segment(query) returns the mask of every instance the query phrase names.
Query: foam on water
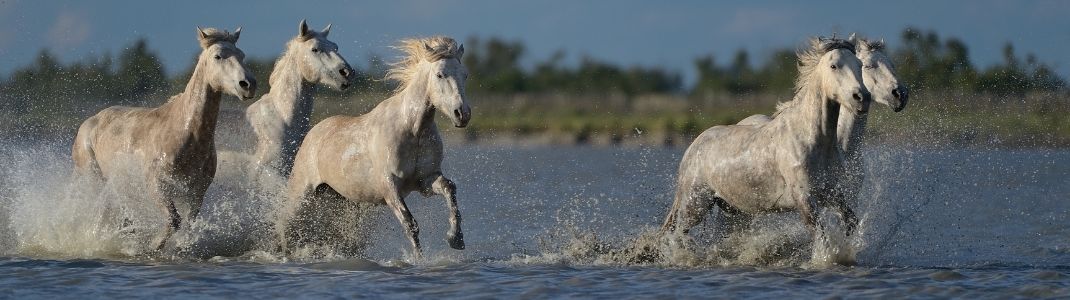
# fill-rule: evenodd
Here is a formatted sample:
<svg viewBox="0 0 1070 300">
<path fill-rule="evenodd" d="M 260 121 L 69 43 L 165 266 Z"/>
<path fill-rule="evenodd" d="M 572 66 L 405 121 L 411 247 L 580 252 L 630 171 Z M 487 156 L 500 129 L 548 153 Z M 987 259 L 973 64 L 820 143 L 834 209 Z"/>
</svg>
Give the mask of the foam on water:
<svg viewBox="0 0 1070 300">
<path fill-rule="evenodd" d="M 159 255 L 149 244 L 154 235 L 165 225 L 164 214 L 152 200 L 146 198 L 147 193 L 137 167 L 132 166 L 112 180 L 102 183 L 73 174 L 69 154 L 63 151 L 66 147 L 48 144 L 22 148 L 4 149 L 4 158 L 9 164 L 2 169 L 5 192 L 3 202 L 5 226 L 10 229 L 11 236 L 3 237 L 4 253 L 35 257 L 88 258 L 116 258 Z M 169 253 L 196 257 L 222 255 L 236 255 L 261 247 L 270 224 L 265 221 L 272 210 L 281 181 L 270 176 L 247 176 L 254 173 L 241 160 L 225 154 L 220 157 L 221 167 L 214 186 L 205 200 L 205 208 L 195 222 L 183 221 L 183 228 L 173 236 L 173 247 L 183 253 Z M 255 183 L 244 178 L 257 178 Z"/>
<path fill-rule="evenodd" d="M 382 231 L 381 224 L 387 212 L 384 207 L 377 205 L 358 205 L 357 209 L 337 218 L 344 221 L 334 225 L 345 232 L 346 242 L 359 245 L 356 251 L 329 246 L 300 247 L 284 254 L 278 251 L 278 240 L 273 230 L 277 217 L 275 213 L 281 203 L 285 181 L 277 175 L 254 167 L 248 154 L 222 150 L 219 154 L 219 167 L 214 181 L 206 196 L 201 214 L 192 222 L 183 219 L 182 228 L 174 234 L 164 251 L 156 251 L 150 242 L 164 225 L 165 215 L 147 195 L 136 166 L 130 166 L 122 176 L 104 183 L 73 175 L 71 158 L 63 145 L 45 144 L 22 147 L 7 147 L 0 154 L 9 164 L 2 168 L 3 192 L 0 204 L 0 226 L 10 229 L 0 233 L 0 254 L 41 258 L 86 259 L 217 260 L 234 260 L 265 263 L 298 261 L 313 262 L 343 261 L 368 258 L 365 252 L 393 252 L 393 256 L 379 261 L 386 266 L 401 263 L 440 264 L 462 260 L 456 253 L 430 251 L 417 261 L 406 248 L 399 251 L 391 245 L 374 245 L 366 248 L 364 239 L 383 239 L 383 235 L 398 233 Z"/>
<path fill-rule="evenodd" d="M 142 234 L 149 231 L 139 229 L 162 226 L 163 222 L 153 222 L 156 209 L 139 201 L 129 201 L 131 195 L 140 195 L 137 185 L 126 185 L 127 181 L 120 181 L 104 186 L 72 175 L 70 168 L 59 162 L 64 161 L 69 165 L 69 159 L 43 148 L 9 149 L 8 167 L 3 170 L 7 194 L 4 201 L 8 220 L 7 226 L 12 234 L 9 250 L 28 256 L 87 257 L 110 257 L 135 255 L 144 251 L 150 235 Z M 120 224 L 123 219 L 128 220 L 128 224 Z M 127 231 L 120 231 L 121 227 L 132 229 Z M 131 191 L 134 193 L 121 193 L 117 191 Z"/>
<path fill-rule="evenodd" d="M 514 263 L 565 264 L 600 266 L 617 266 L 640 265 L 685 268 L 697 268 L 754 265 L 789 267 L 826 268 L 838 265 L 852 265 L 856 263 L 856 255 L 864 246 L 864 239 L 861 233 L 848 237 L 836 227 L 826 227 L 826 231 L 821 231 L 815 241 L 808 230 L 795 219 L 773 218 L 764 223 L 754 224 L 752 228 L 723 236 L 688 236 L 665 234 L 655 227 L 646 227 L 633 234 L 612 235 L 568 227 L 547 235 L 544 239 L 543 248 L 538 255 L 514 255 L 509 260 Z"/>
<path fill-rule="evenodd" d="M 415 259 L 393 216 L 382 206 L 371 206 L 364 221 L 344 225 L 351 236 L 366 239 L 369 245 L 360 254 L 328 248 L 296 250 L 287 254 L 279 253 L 272 228 L 284 181 L 255 171 L 244 154 L 223 151 L 220 155 L 220 167 L 199 219 L 174 235 L 175 248 L 182 250 L 155 254 L 147 245 L 162 223 L 161 211 L 144 199 L 134 177 L 102 185 L 72 177 L 68 147 L 63 141 L 52 144 L 35 141 L 30 144 L 12 144 L 0 150 L 7 165 L 1 167 L 0 214 L 0 254 L 48 258 L 82 258 L 239 261 L 261 263 L 314 263 L 335 261 L 368 260 L 384 266 L 412 264 L 426 266 L 477 261 L 489 261 L 523 265 L 655 266 L 677 268 L 700 268 L 730 266 L 800 267 L 822 269 L 842 265 L 878 265 L 970 263 L 973 256 L 949 257 L 946 252 L 963 250 L 949 230 L 961 230 L 953 225 L 971 222 L 954 213 L 952 195 L 925 190 L 939 187 L 942 178 L 925 178 L 931 162 L 914 160 L 912 150 L 874 151 L 867 157 L 867 188 L 854 206 L 862 222 L 855 235 L 844 236 L 839 216 L 825 210 L 820 217 L 823 230 L 816 241 L 793 213 L 756 217 L 748 230 L 726 235 L 715 212 L 688 237 L 664 237 L 653 227 L 662 218 L 670 199 L 673 155 L 646 149 L 624 156 L 620 174 L 611 167 L 593 165 L 599 172 L 517 164 L 498 167 L 497 151 L 475 150 L 480 159 L 465 162 L 465 167 L 490 172 L 482 177 L 464 173 L 452 177 L 459 185 L 460 201 L 469 248 L 463 251 L 447 250 L 441 240 L 446 212 L 438 198 L 427 202 L 413 194 L 409 203 L 421 226 L 425 250 L 423 258 Z M 1028 251 L 1038 257 L 1065 257 L 1063 243 L 1052 241 Z M 550 152 L 531 152 L 534 159 L 562 160 Z M 1031 261 L 1029 257 L 997 257 L 1001 261 Z M 580 149 L 580 154 L 605 157 L 605 153 Z M 606 175 L 610 178 L 583 182 L 578 179 Z M 983 241 L 969 240 L 985 249 L 994 249 Z M 992 241 L 1017 241 L 1012 234 Z M 991 258 L 999 252 L 981 252 L 982 258 Z M 902 188 L 918 184 L 917 191 Z M 499 155 L 520 155 L 511 150 Z M 499 178 L 522 178 L 521 182 Z M 937 157 L 935 161 L 953 161 Z"/>
</svg>

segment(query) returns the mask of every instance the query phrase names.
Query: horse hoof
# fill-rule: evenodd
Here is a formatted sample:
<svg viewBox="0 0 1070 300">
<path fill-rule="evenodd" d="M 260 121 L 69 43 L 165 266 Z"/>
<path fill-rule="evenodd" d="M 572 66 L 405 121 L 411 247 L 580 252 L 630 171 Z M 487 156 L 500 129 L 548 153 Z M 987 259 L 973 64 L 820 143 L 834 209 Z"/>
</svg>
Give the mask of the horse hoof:
<svg viewBox="0 0 1070 300">
<path fill-rule="evenodd" d="M 457 233 L 456 235 L 450 234 L 447 235 L 447 241 L 450 247 L 457 250 L 464 250 L 465 248 L 465 244 L 463 238 L 463 233 Z"/>
</svg>

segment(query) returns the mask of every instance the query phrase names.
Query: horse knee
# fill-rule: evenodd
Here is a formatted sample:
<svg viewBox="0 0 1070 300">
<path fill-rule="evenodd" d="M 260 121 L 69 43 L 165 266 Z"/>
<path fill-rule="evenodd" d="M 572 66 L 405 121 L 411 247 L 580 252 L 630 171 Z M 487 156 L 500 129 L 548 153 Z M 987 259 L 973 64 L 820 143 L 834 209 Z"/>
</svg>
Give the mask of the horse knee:
<svg viewBox="0 0 1070 300">
<path fill-rule="evenodd" d="M 456 185 L 450 180 L 440 174 L 426 178 L 422 182 L 421 194 L 425 196 L 431 196 L 436 194 L 446 196 L 454 195 L 456 191 Z"/>
<path fill-rule="evenodd" d="M 450 194 L 454 194 L 456 191 L 456 186 L 454 182 L 443 176 L 439 176 L 433 185 L 433 188 L 440 193 L 445 194 L 443 195 Z"/>
</svg>

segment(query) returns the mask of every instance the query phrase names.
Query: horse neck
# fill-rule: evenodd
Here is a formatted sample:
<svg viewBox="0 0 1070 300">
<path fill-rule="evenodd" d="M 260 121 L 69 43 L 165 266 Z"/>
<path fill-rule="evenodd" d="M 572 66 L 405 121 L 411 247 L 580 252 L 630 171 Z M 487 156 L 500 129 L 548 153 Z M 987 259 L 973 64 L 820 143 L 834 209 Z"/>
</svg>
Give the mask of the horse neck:
<svg viewBox="0 0 1070 300">
<path fill-rule="evenodd" d="M 430 102 L 426 79 L 422 76 L 417 75 L 415 80 L 407 84 L 405 88 L 380 104 L 369 114 L 381 124 L 396 124 L 395 128 L 402 134 L 408 133 L 414 136 L 427 129 L 436 129 L 434 121 L 434 111 L 433 106 Z"/>
<path fill-rule="evenodd" d="M 288 51 L 276 64 L 274 69 L 270 78 L 270 84 L 271 90 L 269 99 L 276 110 L 288 123 L 292 123 L 296 119 L 307 119 L 311 115 L 315 85 L 304 80 L 297 65 L 295 57 Z"/>
<path fill-rule="evenodd" d="M 841 151 L 849 158 L 854 156 L 862 144 L 867 122 L 867 115 L 847 112 L 841 112 L 839 116 L 837 131 L 838 144 Z"/>
<path fill-rule="evenodd" d="M 789 122 L 794 125 L 789 127 L 797 137 L 802 137 L 799 141 L 811 146 L 828 146 L 831 150 L 835 148 L 840 105 L 815 87 L 806 87 L 796 94 L 794 101 L 800 101 L 794 109 L 793 113 L 780 116 L 785 122 Z"/>
<path fill-rule="evenodd" d="M 164 118 L 172 121 L 176 128 L 187 131 L 196 139 L 211 141 L 214 137 L 214 132 L 218 117 L 222 92 L 214 90 L 208 82 L 203 73 L 203 62 L 199 62 L 194 71 L 183 93 L 176 96 L 162 108 Z"/>
</svg>

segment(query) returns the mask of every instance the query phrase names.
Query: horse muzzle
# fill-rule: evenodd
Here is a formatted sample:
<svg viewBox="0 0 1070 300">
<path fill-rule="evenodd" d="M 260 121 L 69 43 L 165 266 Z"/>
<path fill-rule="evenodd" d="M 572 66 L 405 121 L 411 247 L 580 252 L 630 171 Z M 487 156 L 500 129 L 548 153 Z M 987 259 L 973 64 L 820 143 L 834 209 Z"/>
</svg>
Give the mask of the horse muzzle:
<svg viewBox="0 0 1070 300">
<path fill-rule="evenodd" d="M 900 86 L 892 91 L 893 96 L 898 100 L 898 105 L 892 109 L 894 112 L 898 112 L 902 111 L 905 107 L 909 98 L 909 93 L 906 88 Z"/>
<path fill-rule="evenodd" d="M 462 231 L 457 230 L 455 234 L 451 232 L 451 233 L 447 234 L 447 241 L 449 245 L 452 249 L 461 250 L 465 250 L 465 244 Z"/>
<path fill-rule="evenodd" d="M 467 107 L 464 107 L 453 110 L 453 118 L 454 126 L 459 128 L 463 128 L 467 126 L 471 118 L 471 114 L 470 109 L 467 109 Z"/>
<path fill-rule="evenodd" d="M 248 100 L 253 99 L 257 87 L 257 83 L 255 79 L 251 78 L 247 78 L 246 80 L 242 80 L 238 82 L 239 90 L 237 96 L 242 100 Z"/>
</svg>

